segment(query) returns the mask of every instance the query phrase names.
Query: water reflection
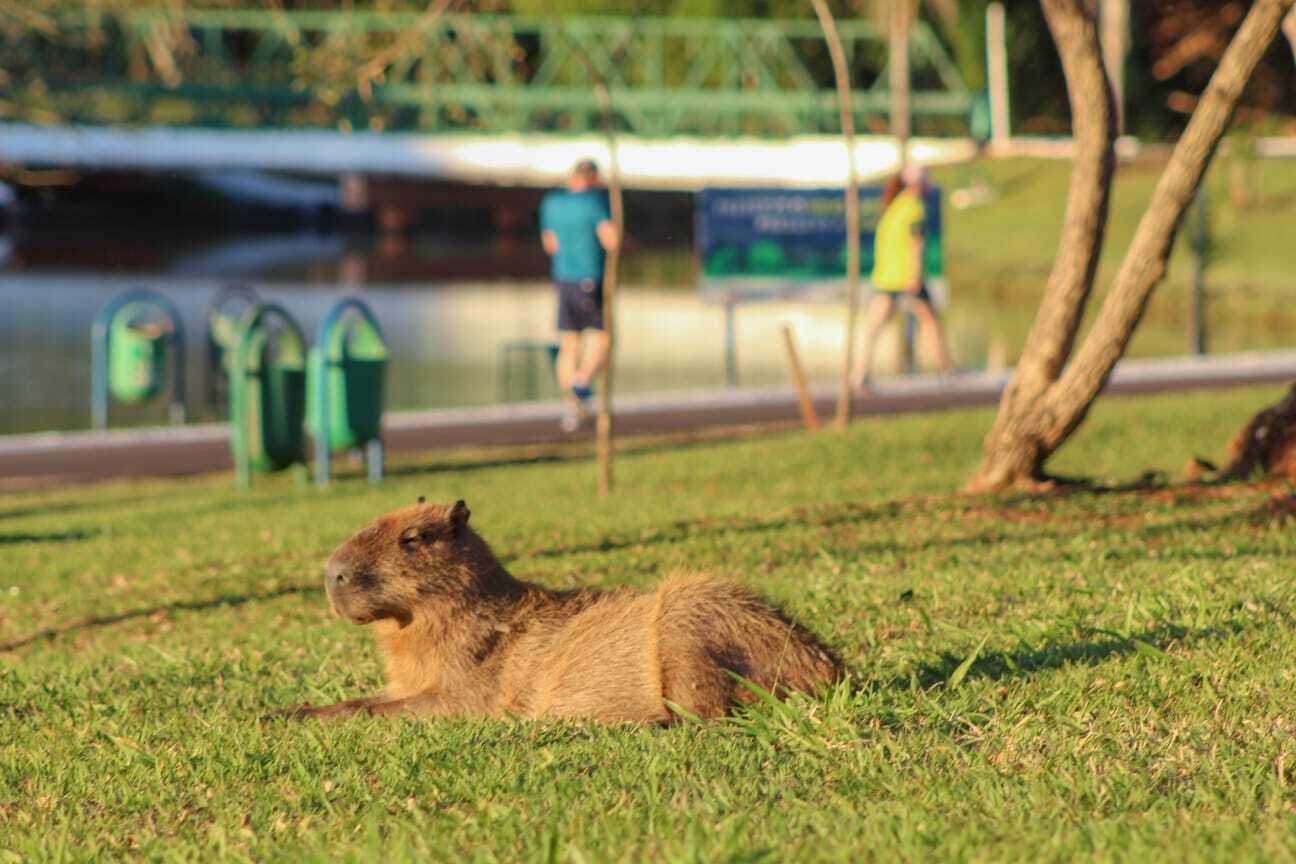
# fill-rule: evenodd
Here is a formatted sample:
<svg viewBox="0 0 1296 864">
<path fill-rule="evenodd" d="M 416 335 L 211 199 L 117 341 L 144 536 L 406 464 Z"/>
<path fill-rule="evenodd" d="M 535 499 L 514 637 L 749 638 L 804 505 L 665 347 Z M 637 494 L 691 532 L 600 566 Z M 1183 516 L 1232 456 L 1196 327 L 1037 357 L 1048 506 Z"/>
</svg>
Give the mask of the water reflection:
<svg viewBox="0 0 1296 864">
<path fill-rule="evenodd" d="M 389 382 L 390 408 L 426 408 L 489 404 L 522 398 L 549 398 L 557 394 L 543 354 L 519 349 L 554 339 L 554 299 L 548 282 L 529 280 L 509 282 L 370 283 L 361 291 L 380 321 L 392 351 Z M 0 276 L 0 404 L 5 405 L 0 432 L 88 426 L 89 330 L 96 309 L 116 291 L 146 282 L 178 303 L 189 340 L 190 417 L 211 420 L 223 413 L 215 406 L 200 404 L 206 389 L 202 337 L 207 307 L 224 280 L 169 276 L 143 280 L 76 275 L 26 274 Z M 629 285 L 619 298 L 618 390 L 626 393 L 725 386 L 724 308 L 701 302 L 694 292 L 676 287 Z M 787 317 L 794 318 L 807 366 L 813 375 L 831 375 L 840 346 L 840 312 L 834 307 L 779 303 L 739 309 L 735 317 L 737 376 L 742 386 L 771 386 L 785 382 L 777 326 Z M 265 299 L 283 304 L 310 334 L 326 309 L 349 288 L 296 281 L 250 282 Z M 113 406 L 114 425 L 163 421 L 163 406 Z"/>
<path fill-rule="evenodd" d="M 87 428 L 89 421 L 89 332 L 95 311 L 113 292 L 144 285 L 167 294 L 179 305 L 189 339 L 190 417 L 196 420 L 219 418 L 224 407 L 205 405 L 205 310 L 218 290 L 234 279 L 252 285 L 264 298 L 283 304 L 310 334 L 326 308 L 345 292 L 360 291 L 379 317 L 390 346 L 389 407 L 399 410 L 464 406 L 557 395 L 541 345 L 554 339 L 555 309 L 543 254 L 530 236 L 508 237 L 482 245 L 451 238 L 398 238 L 382 241 L 342 234 L 236 235 L 215 241 L 195 233 L 67 232 L 49 228 L 11 244 L 9 262 L 0 273 L 0 433 Z M 726 385 L 726 308 L 700 299 L 686 236 L 658 249 L 630 249 L 624 261 L 616 364 L 619 393 L 722 387 Z M 787 378 L 779 329 L 785 321 L 793 323 L 802 359 L 813 382 L 835 381 L 841 356 L 842 310 L 839 303 L 776 302 L 738 307 L 733 316 L 735 372 L 740 387 L 786 386 Z M 957 364 L 969 370 L 1012 362 L 1034 314 L 1035 301 L 1005 284 L 1042 285 L 1040 274 L 997 273 L 993 280 L 962 279 L 952 265 L 952 303 L 945 316 Z M 1259 311 L 1221 306 L 1213 329 L 1214 351 L 1265 347 L 1286 342 L 1286 328 L 1265 328 Z M 1172 296 L 1155 302 L 1134 346 L 1134 353 L 1180 353 L 1184 326 Z M 113 425 L 163 423 L 166 408 L 160 403 L 138 407 L 113 405 Z M 877 352 L 881 374 L 899 368 L 899 327 L 888 328 Z"/>
</svg>

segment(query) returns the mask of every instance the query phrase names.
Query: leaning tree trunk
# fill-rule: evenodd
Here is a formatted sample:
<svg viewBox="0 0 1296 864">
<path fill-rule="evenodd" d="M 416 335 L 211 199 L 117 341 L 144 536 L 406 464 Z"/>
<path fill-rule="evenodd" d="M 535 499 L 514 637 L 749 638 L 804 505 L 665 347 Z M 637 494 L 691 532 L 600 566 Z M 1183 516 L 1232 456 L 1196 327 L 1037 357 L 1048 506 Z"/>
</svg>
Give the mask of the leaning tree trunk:
<svg viewBox="0 0 1296 864">
<path fill-rule="evenodd" d="M 1046 455 L 1038 445 L 1040 430 L 1035 408 L 1068 359 L 1093 284 L 1106 229 L 1111 179 L 1114 168 L 1114 108 L 1109 84 L 1104 73 L 1096 28 L 1081 4 L 1072 0 L 1042 0 L 1043 9 L 1062 61 L 1073 116 L 1074 162 L 1059 245 L 1043 297 L 1012 378 L 1002 396 L 996 420 L 984 443 L 982 464 L 970 487 L 977 489 L 997 488 L 1040 476 Z"/>
<path fill-rule="evenodd" d="M 981 463 L 967 488 L 976 492 L 1032 484 L 1044 479 L 1044 463 L 1082 422 L 1136 329 L 1153 290 L 1163 277 L 1175 235 L 1255 65 L 1273 39 L 1293 0 L 1256 0 L 1226 52 L 1176 146 L 1088 336 L 1071 360 L 1072 348 L 1094 280 L 1103 237 L 1112 170 L 1112 113 L 1110 87 L 1102 67 L 1094 23 L 1082 0 L 1040 0 L 1062 59 L 1072 108 L 1076 155 L 1065 220 L 1052 273 L 1017 369 L 1002 398 L 999 413 L 984 442 Z"/>
</svg>

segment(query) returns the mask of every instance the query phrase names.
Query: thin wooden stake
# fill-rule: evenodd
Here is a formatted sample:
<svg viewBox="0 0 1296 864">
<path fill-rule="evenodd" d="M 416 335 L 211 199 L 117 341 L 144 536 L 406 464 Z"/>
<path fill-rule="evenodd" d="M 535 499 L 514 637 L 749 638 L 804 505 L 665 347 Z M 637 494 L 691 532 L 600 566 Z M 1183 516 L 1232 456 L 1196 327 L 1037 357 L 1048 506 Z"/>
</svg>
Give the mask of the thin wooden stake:
<svg viewBox="0 0 1296 864">
<path fill-rule="evenodd" d="M 607 355 L 600 376 L 600 394 L 596 427 L 596 449 L 598 468 L 598 490 L 601 497 L 609 496 L 613 488 L 612 454 L 613 418 L 611 407 L 615 337 L 615 300 L 618 281 L 620 251 L 624 236 L 624 210 L 616 143 L 612 122 L 610 95 L 604 81 L 597 79 L 595 88 L 602 112 L 609 156 L 608 182 L 610 210 L 617 240 L 606 256 L 603 286 L 603 306 L 604 328 L 608 343 Z"/>
<path fill-rule="evenodd" d="M 616 235 L 615 247 L 607 252 L 602 290 L 604 327 L 608 342 L 606 359 L 600 374 L 598 411 L 595 425 L 599 496 L 609 496 L 613 488 L 612 450 L 613 422 L 611 406 L 615 349 L 615 298 L 618 281 L 620 249 L 624 238 L 624 209 L 610 94 L 606 81 L 591 58 L 562 25 L 562 18 L 556 15 L 552 2 L 545 2 L 544 7 L 548 16 L 559 22 L 559 31 L 574 56 L 583 67 L 593 86 L 598 103 L 609 155 L 608 185 L 610 212 Z"/>
<path fill-rule="evenodd" d="M 813 431 L 821 428 L 821 423 L 804 374 L 796 347 L 794 334 L 791 325 L 784 323 L 781 328 L 789 367 L 797 393 L 799 409 L 805 429 Z"/>
<path fill-rule="evenodd" d="M 847 249 L 847 311 L 845 324 L 843 362 L 835 422 L 839 428 L 845 428 L 850 421 L 851 407 L 850 374 L 853 363 L 854 335 L 858 313 L 860 268 L 859 186 L 855 160 L 855 140 L 849 74 L 834 20 L 824 0 L 811 0 L 821 25 L 833 65 L 840 108 L 842 133 L 847 152 L 848 172 L 845 194 Z"/>
</svg>

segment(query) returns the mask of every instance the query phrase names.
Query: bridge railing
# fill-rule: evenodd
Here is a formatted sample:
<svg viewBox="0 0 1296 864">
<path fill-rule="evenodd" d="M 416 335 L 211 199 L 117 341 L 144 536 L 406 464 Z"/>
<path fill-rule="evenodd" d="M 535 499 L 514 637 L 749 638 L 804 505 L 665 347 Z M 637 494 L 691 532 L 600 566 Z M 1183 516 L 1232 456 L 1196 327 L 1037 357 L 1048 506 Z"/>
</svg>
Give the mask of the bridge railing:
<svg viewBox="0 0 1296 864">
<path fill-rule="evenodd" d="M 83 122 L 268 128 L 309 126 L 395 131 L 586 132 L 599 127 L 598 106 L 585 70 L 571 49 L 574 42 L 608 79 L 617 121 L 623 130 L 643 137 L 748 135 L 772 137 L 837 131 L 839 120 L 830 62 L 815 20 L 578 16 L 555 18 L 476 14 L 447 16 L 425 27 L 416 13 L 144 9 L 116 10 L 64 13 L 54 37 L 30 35 L 6 53 L 40 72 L 39 93 L 18 83 L 34 78 L 11 73 L 0 93 L 15 105 L 42 103 L 48 113 Z M 920 21 L 911 32 L 912 107 L 919 127 L 932 131 L 962 131 L 973 99 L 935 33 Z M 854 79 L 857 128 L 883 130 L 890 103 L 886 72 L 886 35 L 868 20 L 849 20 L 838 23 Z M 354 73 L 367 58 L 398 40 L 402 49 L 363 97 Z"/>
</svg>

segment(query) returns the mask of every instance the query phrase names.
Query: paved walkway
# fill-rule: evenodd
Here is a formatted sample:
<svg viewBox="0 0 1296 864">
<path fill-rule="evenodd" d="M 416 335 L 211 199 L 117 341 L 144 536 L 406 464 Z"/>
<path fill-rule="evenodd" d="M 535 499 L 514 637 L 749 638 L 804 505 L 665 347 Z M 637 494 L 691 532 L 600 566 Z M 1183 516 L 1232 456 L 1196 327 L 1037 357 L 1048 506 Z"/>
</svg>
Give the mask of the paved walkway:
<svg viewBox="0 0 1296 864">
<path fill-rule="evenodd" d="M 223 423 L 179 427 L 43 433 L 0 437 L 0 490 L 89 481 L 117 477 L 180 475 L 230 469 L 228 425 Z M 564 434 L 557 426 L 563 404 L 550 402 L 450 410 L 389 412 L 385 419 L 385 440 L 389 452 L 413 452 L 460 446 L 541 444 L 573 440 L 591 433 Z M 795 422 L 800 417 L 792 389 L 762 390 L 739 389 L 632 395 L 614 399 L 618 436 L 693 431 L 714 427 Z M 1296 350 L 1209 357 L 1126 361 L 1118 365 L 1106 392 L 1115 395 L 1203 389 L 1296 380 Z M 921 376 L 879 382 L 875 396 L 856 401 L 856 416 L 921 412 L 995 404 L 1007 379 L 1007 372 L 959 375 L 944 380 Z M 835 408 L 835 387 L 825 386 L 814 389 L 815 402 L 822 418 L 831 418 Z"/>
</svg>

